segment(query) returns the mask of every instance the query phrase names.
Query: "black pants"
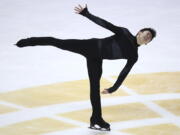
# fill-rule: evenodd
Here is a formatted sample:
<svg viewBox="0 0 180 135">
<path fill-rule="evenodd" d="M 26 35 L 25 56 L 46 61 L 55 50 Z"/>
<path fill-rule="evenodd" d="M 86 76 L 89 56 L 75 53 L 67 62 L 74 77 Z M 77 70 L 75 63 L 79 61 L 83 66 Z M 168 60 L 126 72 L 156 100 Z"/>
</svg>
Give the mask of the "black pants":
<svg viewBox="0 0 180 135">
<path fill-rule="evenodd" d="M 57 47 L 61 49 L 76 53 L 81 55 L 85 57 L 87 62 L 87 66 L 89 79 L 90 87 L 90 97 L 92 108 L 92 117 L 97 119 L 102 117 L 101 107 L 100 88 L 100 80 L 102 73 L 102 59 L 100 56 L 100 54 L 98 46 L 98 40 L 96 39 L 81 39 L 83 40 L 77 39 L 58 39 L 51 37 L 34 37 L 26 39 L 25 39 L 22 44 L 24 43 L 25 45 L 29 46 L 44 45 L 42 46 L 48 45 Z"/>
</svg>

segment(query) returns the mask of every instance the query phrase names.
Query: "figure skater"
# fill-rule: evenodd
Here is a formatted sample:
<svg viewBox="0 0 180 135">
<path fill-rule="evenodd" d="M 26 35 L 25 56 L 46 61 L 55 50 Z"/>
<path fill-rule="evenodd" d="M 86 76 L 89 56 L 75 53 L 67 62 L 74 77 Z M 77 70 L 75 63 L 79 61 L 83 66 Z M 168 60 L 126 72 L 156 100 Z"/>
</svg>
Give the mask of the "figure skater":
<svg viewBox="0 0 180 135">
<path fill-rule="evenodd" d="M 138 59 L 138 47 L 145 44 L 149 43 L 156 35 L 156 31 L 152 28 L 144 28 L 139 31 L 135 36 L 126 28 L 114 25 L 107 21 L 94 15 L 89 12 L 86 4 L 83 8 L 80 4 L 73 9 L 76 11 L 75 13 L 82 15 L 86 17 L 95 23 L 109 30 L 114 33 L 113 35 L 108 37 L 102 38 L 78 39 L 59 39 L 52 37 L 32 37 L 24 39 L 19 40 L 15 45 L 19 47 L 36 46 L 52 46 L 68 51 L 82 55 L 86 60 L 87 64 L 88 74 L 90 85 L 90 97 L 92 108 L 92 114 L 90 118 L 90 126 L 89 128 L 93 129 L 110 131 L 110 124 L 105 121 L 102 116 L 101 108 L 100 87 L 100 80 L 102 73 L 102 65 L 103 59 L 115 60 L 118 59 L 126 59 L 127 63 L 120 73 L 116 81 L 113 86 L 109 88 L 105 88 L 102 92 L 102 94 L 106 94 L 114 92 L 118 89 L 130 71 L 131 69 Z M 98 129 L 95 125 L 99 125 Z"/>
</svg>

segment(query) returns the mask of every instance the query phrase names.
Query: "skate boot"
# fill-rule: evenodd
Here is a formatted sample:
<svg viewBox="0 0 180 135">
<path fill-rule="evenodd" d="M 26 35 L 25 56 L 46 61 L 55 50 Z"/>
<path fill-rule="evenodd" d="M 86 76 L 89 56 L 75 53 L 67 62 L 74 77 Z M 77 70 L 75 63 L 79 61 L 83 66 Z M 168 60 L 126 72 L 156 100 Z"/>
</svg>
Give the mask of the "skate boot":
<svg viewBox="0 0 180 135">
<path fill-rule="evenodd" d="M 32 43 L 33 39 L 34 38 L 25 38 L 27 39 L 22 39 L 18 41 L 15 45 L 19 47 L 33 46 L 35 44 Z"/>
<path fill-rule="evenodd" d="M 102 131 L 110 131 L 110 124 L 106 122 L 101 118 L 95 118 L 91 117 L 90 122 L 90 127 L 88 128 Z"/>
</svg>

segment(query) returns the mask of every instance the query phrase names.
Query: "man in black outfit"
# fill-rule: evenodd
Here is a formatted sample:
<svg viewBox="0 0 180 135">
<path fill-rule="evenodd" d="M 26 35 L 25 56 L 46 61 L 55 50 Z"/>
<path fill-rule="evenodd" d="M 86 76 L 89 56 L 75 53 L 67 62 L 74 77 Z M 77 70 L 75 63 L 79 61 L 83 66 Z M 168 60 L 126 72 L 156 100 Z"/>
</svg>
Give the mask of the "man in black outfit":
<svg viewBox="0 0 180 135">
<path fill-rule="evenodd" d="M 128 29 L 123 27 L 116 26 L 105 20 L 91 14 L 88 10 L 87 5 L 83 8 L 80 4 L 79 6 L 75 8 L 76 13 L 80 14 L 86 17 L 95 23 L 113 32 L 114 35 L 104 38 L 79 39 L 59 39 L 51 37 L 33 37 L 25 39 L 22 39 L 15 44 L 19 47 L 34 46 L 40 45 L 43 46 L 50 45 L 65 50 L 79 54 L 85 57 L 87 61 L 87 66 L 89 78 L 90 86 L 90 96 L 92 107 L 92 115 L 90 119 L 90 128 L 95 129 L 101 130 L 105 127 L 105 130 L 110 130 L 110 124 L 104 121 L 102 117 L 101 107 L 100 88 L 100 80 L 102 73 L 102 65 L 103 59 L 115 60 L 116 59 L 127 59 L 127 63 L 123 69 L 120 73 L 115 84 L 111 87 L 102 91 L 102 94 L 106 94 L 114 92 L 118 89 L 130 71 L 131 69 L 138 59 L 138 46 L 149 43 L 156 35 L 156 31 L 151 28 L 145 28 L 140 30 L 136 35 L 137 36 L 132 35 Z M 95 124 L 99 125 L 100 128 L 95 127 Z"/>
</svg>

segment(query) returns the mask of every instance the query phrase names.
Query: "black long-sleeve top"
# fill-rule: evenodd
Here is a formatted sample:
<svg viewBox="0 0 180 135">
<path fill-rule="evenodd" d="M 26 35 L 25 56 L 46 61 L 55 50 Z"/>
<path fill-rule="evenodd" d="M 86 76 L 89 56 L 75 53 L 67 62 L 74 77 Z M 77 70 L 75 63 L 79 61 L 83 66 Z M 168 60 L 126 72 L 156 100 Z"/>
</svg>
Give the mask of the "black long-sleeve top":
<svg viewBox="0 0 180 135">
<path fill-rule="evenodd" d="M 108 89 L 108 92 L 111 93 L 117 90 L 120 86 L 130 71 L 131 69 L 138 59 L 138 49 L 139 45 L 137 44 L 137 40 L 135 36 L 131 34 L 131 33 L 127 28 L 116 26 L 107 21 L 92 14 L 88 11 L 87 7 L 80 12 L 80 14 L 86 17 L 95 23 L 113 32 L 115 34 L 113 35 L 105 38 L 97 39 L 98 41 L 99 48 L 101 53 L 101 57 L 104 59 L 108 59 L 112 60 L 119 59 L 127 59 L 127 62 L 125 66 L 121 72 L 120 73 L 117 80 L 116 81 L 113 86 Z"/>
</svg>

